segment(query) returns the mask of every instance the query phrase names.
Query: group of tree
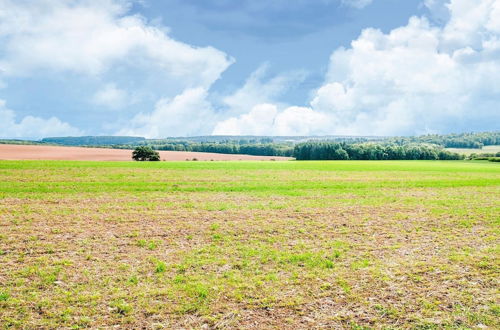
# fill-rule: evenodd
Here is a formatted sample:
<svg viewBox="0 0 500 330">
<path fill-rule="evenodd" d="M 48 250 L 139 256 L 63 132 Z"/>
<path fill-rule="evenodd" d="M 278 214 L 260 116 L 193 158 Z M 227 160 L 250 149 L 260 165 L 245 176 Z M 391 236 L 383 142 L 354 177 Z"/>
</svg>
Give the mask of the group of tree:
<svg viewBox="0 0 500 330">
<path fill-rule="evenodd" d="M 445 148 L 469 148 L 480 149 L 484 146 L 493 145 L 500 145 L 500 132 L 483 132 L 479 133 L 466 133 L 458 134 L 436 135 L 437 134 L 429 135 L 425 135 L 413 137 L 406 137 L 388 138 L 386 142 L 402 145 L 413 143 L 423 143 L 439 145 Z"/>
<path fill-rule="evenodd" d="M 278 156 L 293 157 L 293 145 L 272 143 L 264 143 L 242 144 L 230 142 L 214 143 L 202 143 L 176 142 L 160 145 L 156 145 L 153 147 L 157 150 L 184 151 L 218 153 L 227 154 L 244 154 L 262 156 Z"/>
<path fill-rule="evenodd" d="M 160 161 L 160 155 L 159 153 L 148 146 L 140 146 L 135 148 L 135 149 L 132 153 L 132 159 L 136 161 Z"/>
<path fill-rule="evenodd" d="M 492 162 L 500 162 L 500 152 L 495 152 L 497 153 L 474 153 L 470 154 L 467 158 L 469 160 L 488 160 Z"/>
<path fill-rule="evenodd" d="M 398 145 L 391 145 L 376 143 L 353 144 L 332 142 L 320 142 L 313 141 L 297 144 L 293 149 L 289 147 L 285 148 L 280 145 L 269 144 L 257 145 L 244 145 L 240 146 L 231 144 L 170 144 L 161 146 L 154 149 L 165 150 L 207 152 L 231 154 L 243 154 L 273 156 L 287 156 L 294 157 L 298 160 L 459 160 L 464 159 L 464 156 L 457 153 L 453 153 L 435 145 L 420 144 Z M 158 152 L 149 146 L 141 146 L 134 149 L 133 159 L 138 160 L 161 160 Z"/>
<path fill-rule="evenodd" d="M 462 155 L 444 150 L 443 148 L 431 145 L 417 145 L 413 144 L 405 145 L 387 145 L 375 143 L 355 144 L 328 142 L 308 142 L 295 145 L 294 156 L 297 160 L 459 160 L 465 158 Z"/>
</svg>

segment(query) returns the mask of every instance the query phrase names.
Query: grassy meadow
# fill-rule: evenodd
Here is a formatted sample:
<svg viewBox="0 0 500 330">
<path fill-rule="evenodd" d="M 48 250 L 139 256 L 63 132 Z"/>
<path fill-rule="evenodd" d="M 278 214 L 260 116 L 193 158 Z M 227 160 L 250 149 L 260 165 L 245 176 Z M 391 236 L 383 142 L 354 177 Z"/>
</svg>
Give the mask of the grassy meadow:
<svg viewBox="0 0 500 330">
<path fill-rule="evenodd" d="M 125 328 L 393 328 L 500 328 L 499 282 L 500 164 L 476 161 L 282 162 L 158 162 L 154 163 L 39 161 L 0 161 L 0 326 L 18 328 L 106 328 L 115 326 Z"/>
<path fill-rule="evenodd" d="M 490 146 L 485 146 L 481 149 L 460 148 L 446 148 L 446 150 L 468 156 L 472 154 L 491 153 L 496 154 L 494 153 L 500 152 L 500 146 L 498 145 L 488 145 Z"/>
</svg>

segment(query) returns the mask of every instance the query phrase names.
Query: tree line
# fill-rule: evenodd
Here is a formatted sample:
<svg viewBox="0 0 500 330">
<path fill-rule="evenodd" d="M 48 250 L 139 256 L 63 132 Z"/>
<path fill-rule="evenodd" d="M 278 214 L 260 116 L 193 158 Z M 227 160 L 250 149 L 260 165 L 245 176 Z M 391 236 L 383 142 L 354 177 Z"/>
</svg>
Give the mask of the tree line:
<svg viewBox="0 0 500 330">
<path fill-rule="evenodd" d="M 500 132 L 482 132 L 480 133 L 470 133 L 439 135 L 427 135 L 412 137 L 296 137 L 227 136 L 154 139 L 146 139 L 142 137 L 116 136 L 95 136 L 46 138 L 39 141 L 24 141 L 6 140 L 5 143 L 48 144 L 71 145 L 123 149 L 133 149 L 139 146 L 148 146 L 156 150 L 186 151 L 231 154 L 244 154 L 260 156 L 276 156 L 295 157 L 299 159 L 350 159 L 357 160 L 410 159 L 462 159 L 459 155 L 443 150 L 445 148 L 475 148 L 479 149 L 487 145 L 500 145 Z"/>
<path fill-rule="evenodd" d="M 93 136 L 71 137 L 59 137 L 45 138 L 36 142 L 54 144 L 78 146 L 96 146 L 118 148 L 135 148 L 136 146 L 147 145 L 164 150 L 192 151 L 193 147 L 197 151 L 205 151 L 212 150 L 219 153 L 265 153 L 265 155 L 291 155 L 294 144 L 307 141 L 321 141 L 351 144 L 376 143 L 391 145 L 426 144 L 432 144 L 447 148 L 474 148 L 478 149 L 488 145 L 500 145 L 500 132 L 491 132 L 469 133 L 439 135 L 435 134 L 410 137 L 319 137 L 310 138 L 304 137 L 297 137 L 221 136 L 189 137 L 183 138 L 147 139 L 141 137 L 119 136 Z"/>
<path fill-rule="evenodd" d="M 283 144 L 271 143 L 240 144 L 234 143 L 199 143 L 180 142 L 176 143 L 172 143 L 153 146 L 157 150 L 184 151 L 217 153 L 228 154 L 242 154 L 262 156 L 277 156 L 292 157 L 294 151 L 293 146 Z"/>
<path fill-rule="evenodd" d="M 435 134 L 412 137 L 406 137 L 388 138 L 385 142 L 401 145 L 412 143 L 425 143 L 438 145 L 447 148 L 469 148 L 480 149 L 485 146 L 492 145 L 500 145 L 500 132 L 483 132 L 479 133 L 467 133 L 455 134 L 439 135 Z"/>
<path fill-rule="evenodd" d="M 336 142 L 332 142 L 310 141 L 311 142 L 299 143 L 294 146 L 274 143 L 254 144 L 214 143 L 192 143 L 184 142 L 172 143 L 154 146 L 154 149 L 160 150 L 204 152 L 232 154 L 244 154 L 262 156 L 275 156 L 294 157 L 298 160 L 459 160 L 464 158 L 462 155 L 450 152 L 437 145 L 415 144 L 400 145 L 394 144 L 368 143 L 352 144 L 345 142 L 340 143 Z"/>
<path fill-rule="evenodd" d="M 464 159 L 464 156 L 457 153 L 450 152 L 436 146 L 426 145 L 385 145 L 372 143 L 362 144 L 352 144 L 329 142 L 308 142 L 297 144 L 294 149 L 294 157 L 298 160 L 459 160 Z"/>
</svg>

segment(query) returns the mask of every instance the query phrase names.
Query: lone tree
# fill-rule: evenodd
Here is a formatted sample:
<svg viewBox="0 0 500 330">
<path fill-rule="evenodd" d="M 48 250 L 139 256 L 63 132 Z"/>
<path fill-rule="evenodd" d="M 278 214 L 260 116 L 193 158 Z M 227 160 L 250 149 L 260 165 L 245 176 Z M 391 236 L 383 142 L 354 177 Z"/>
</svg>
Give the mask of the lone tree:
<svg viewBox="0 0 500 330">
<path fill-rule="evenodd" d="M 148 146 L 138 146 L 140 147 L 136 147 L 132 154 L 132 159 L 136 161 L 160 161 L 160 157 L 159 153 Z"/>
</svg>

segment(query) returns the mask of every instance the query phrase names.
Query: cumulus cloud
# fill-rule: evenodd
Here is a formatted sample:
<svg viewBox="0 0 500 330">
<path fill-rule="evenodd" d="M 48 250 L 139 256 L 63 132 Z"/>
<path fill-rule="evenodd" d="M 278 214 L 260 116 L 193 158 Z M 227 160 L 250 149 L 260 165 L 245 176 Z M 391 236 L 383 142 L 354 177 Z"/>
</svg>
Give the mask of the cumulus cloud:
<svg viewBox="0 0 500 330">
<path fill-rule="evenodd" d="M 228 116 L 239 115 L 260 104 L 269 103 L 274 101 L 286 92 L 290 87 L 303 81 L 306 77 L 306 72 L 298 71 L 284 73 L 268 78 L 269 64 L 264 64 L 251 74 L 243 86 L 230 95 L 225 96 L 222 100 L 223 105 L 227 108 L 225 115 Z"/>
<path fill-rule="evenodd" d="M 331 56 L 329 69 L 324 84 L 314 93 L 309 107 L 287 116 L 288 109 L 272 114 L 273 125 L 269 126 L 269 118 L 263 120 L 264 127 L 271 127 L 269 133 L 281 134 L 292 132 L 309 132 L 317 134 L 364 135 L 398 135 L 437 132 L 498 129 L 500 98 L 500 0 L 451 0 L 440 4 L 447 10 L 449 18 L 443 26 L 435 26 L 425 17 L 412 17 L 407 25 L 385 33 L 376 29 L 365 29 L 358 38 L 352 42 L 351 47 L 337 49 Z M 246 127 L 245 134 L 251 134 L 247 125 L 248 117 L 257 118 L 252 110 L 249 114 L 233 118 L 217 125 L 215 132 L 238 131 L 237 127 Z M 297 117 L 302 119 L 288 122 L 280 118 L 281 114 L 287 118 Z M 435 9 L 439 4 L 435 1 L 427 1 L 428 6 Z"/>
<path fill-rule="evenodd" d="M 313 135 L 319 129 L 324 126 L 328 125 L 329 118 L 323 114 L 315 112 L 312 109 L 303 107 L 288 107 L 282 111 L 278 111 L 278 107 L 273 104 L 258 104 L 252 108 L 250 112 L 237 117 L 233 117 L 222 121 L 217 124 L 213 131 L 213 135 L 263 135 L 286 136 L 302 136 Z"/>
<path fill-rule="evenodd" d="M 251 111 L 238 117 L 233 117 L 222 121 L 217 124 L 213 131 L 213 135 L 267 135 L 271 132 L 274 125 L 274 119 L 278 113 L 277 107 L 272 104 L 260 104 L 253 107 Z"/>
<path fill-rule="evenodd" d="M 73 127 L 67 123 L 63 122 L 55 117 L 47 119 L 31 116 L 26 116 L 17 122 L 16 120 L 14 111 L 7 108 L 5 100 L 0 100 L 0 118 L 2 119 L 0 122 L 0 137 L 7 138 L 38 138 L 50 136 L 57 136 L 80 135 L 83 133 L 78 129 Z"/>
<path fill-rule="evenodd" d="M 194 47 L 172 39 L 166 28 L 149 23 L 143 17 L 128 14 L 128 5 L 126 0 L 0 0 L 0 64 L 1 80 L 47 72 L 51 74 L 62 72 L 90 77 L 105 87 L 88 98 L 96 104 L 117 109 L 127 106 L 133 100 L 131 87 L 120 82 L 103 84 L 102 81 L 114 81 L 105 74 L 120 72 L 124 68 L 134 68 L 149 80 L 150 74 L 160 78 L 154 83 L 162 93 L 153 97 L 154 109 L 134 116 L 118 134 L 138 135 L 153 137 L 211 134 L 315 135 L 328 134 L 393 135 L 470 130 L 498 129 L 500 99 L 500 0 L 424 0 L 432 16 L 441 18 L 440 24 L 427 17 L 412 17 L 406 25 L 386 33 L 372 28 L 365 29 L 349 47 L 336 49 L 332 54 L 324 83 L 314 91 L 307 107 L 295 107 L 279 103 L 277 99 L 293 84 L 303 79 L 303 72 L 288 73 L 269 78 L 265 66 L 253 73 L 242 87 L 232 94 L 221 98 L 218 105 L 211 104 L 208 90 L 233 61 L 224 53 L 211 47 Z M 64 131 L 74 129 L 55 118 L 47 120 L 28 116 L 16 124 L 13 111 L 3 109 L 2 115 L 21 133 L 21 126 L 50 125 Z M 365 7 L 370 1 L 348 1 L 354 7 Z"/>
<path fill-rule="evenodd" d="M 158 101 L 153 112 L 149 113 L 140 113 L 131 120 L 127 127 L 116 133 L 120 135 L 142 136 L 152 138 L 172 136 L 188 136 L 209 134 L 215 119 L 215 114 L 210 103 L 207 100 L 207 91 L 202 88 L 186 89 L 183 93 L 171 99 L 164 98 Z"/>
<path fill-rule="evenodd" d="M 146 20 L 137 15 L 125 15 L 128 9 L 127 2 L 116 0 L 43 0 L 37 1 L 15 0 L 0 0 L 0 36 L 4 43 L 4 53 L 0 60 L 0 67 L 6 76 L 29 74 L 33 71 L 47 69 L 51 71 L 68 71 L 90 75 L 102 74 L 118 63 L 122 65 L 142 66 L 153 66 L 178 83 L 194 86 L 210 86 L 232 62 L 225 54 L 211 47 L 195 47 L 176 41 L 169 37 L 166 29 L 150 25 Z"/>
<path fill-rule="evenodd" d="M 490 117 L 492 121 L 500 119 L 499 113 L 490 106 L 498 102 L 500 64 L 499 31 L 495 25 L 500 19 L 494 9 L 500 4 L 499 0 L 485 0 L 474 2 L 463 0 L 453 0 L 447 4 L 450 18 L 443 28 L 432 26 L 425 17 L 413 17 L 406 26 L 394 30 L 387 34 L 375 29 L 366 29 L 357 40 L 353 41 L 350 49 L 339 49 L 333 53 L 325 85 L 318 90 L 311 104 L 315 110 L 330 114 L 337 121 L 332 133 L 371 134 L 383 135 L 390 134 L 408 134 L 445 131 L 450 128 L 462 130 L 476 129 L 485 123 L 484 118 Z"/>
<path fill-rule="evenodd" d="M 322 113 L 316 112 L 309 108 L 303 107 L 297 107 L 296 106 L 287 108 L 276 116 L 274 124 L 273 134 L 279 136 L 294 136 L 292 135 L 302 136 L 315 135 L 315 132 L 325 130 L 329 125 L 330 118 Z"/>
<path fill-rule="evenodd" d="M 171 106 L 166 105 L 166 99 L 174 97 L 174 106 L 193 90 L 207 90 L 234 61 L 224 53 L 212 47 L 196 47 L 172 39 L 167 28 L 153 24 L 140 16 L 129 14 L 130 0 L 0 0 L 0 79 L 7 81 L 14 77 L 31 77 L 35 75 L 53 77 L 59 74 L 63 77 L 83 77 L 91 84 L 100 84 L 104 81 L 109 81 L 103 88 L 87 98 L 91 103 L 113 109 L 120 109 L 135 102 L 137 95 L 147 95 L 149 104 L 158 102 L 152 113 L 137 115 L 132 124 L 139 128 L 142 119 L 144 125 L 138 130 L 150 136 L 165 126 L 164 118 L 160 119 L 159 114 L 165 113 L 167 108 L 175 112 L 174 117 L 181 118 L 180 109 L 174 111 Z M 146 117 L 162 120 L 159 124 L 152 123 L 151 131 L 146 132 Z M 168 131 L 188 133 L 189 129 L 182 131 L 182 127 L 190 127 L 184 123 L 174 129 L 167 125 Z M 185 121 L 191 121 L 189 116 L 203 116 L 204 112 L 194 113 L 186 108 Z M 114 78 L 128 82 L 120 89 Z"/>
<path fill-rule="evenodd" d="M 266 102 L 272 102 L 294 84 L 302 81 L 306 74 L 301 71 L 285 73 L 267 78 L 269 66 L 265 64 L 252 73 L 243 86 L 231 94 L 222 97 L 217 106 L 209 101 L 210 97 L 207 89 L 202 87 L 186 89 L 180 94 L 173 98 L 163 98 L 155 105 L 155 110 L 150 113 L 141 113 L 127 123 L 127 127 L 121 130 L 118 134 L 147 136 L 153 137 L 201 135 L 206 134 L 237 135 L 253 132 L 252 134 L 266 134 L 275 129 L 272 123 L 274 117 L 277 113 L 277 105 L 266 104 Z M 250 108 L 250 113 L 246 114 Z M 268 124 L 267 120 L 272 120 Z M 242 123 L 246 123 L 244 128 Z"/>
</svg>

